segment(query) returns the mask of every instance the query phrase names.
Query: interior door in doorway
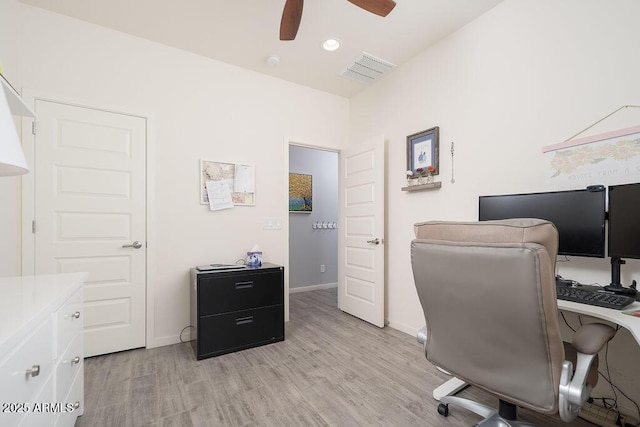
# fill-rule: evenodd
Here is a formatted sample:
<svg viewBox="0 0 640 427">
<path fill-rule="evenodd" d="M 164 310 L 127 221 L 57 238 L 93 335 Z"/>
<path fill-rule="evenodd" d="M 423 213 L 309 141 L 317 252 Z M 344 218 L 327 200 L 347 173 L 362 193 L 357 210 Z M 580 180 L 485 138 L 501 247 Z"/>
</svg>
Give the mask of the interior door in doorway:
<svg viewBox="0 0 640 427">
<path fill-rule="evenodd" d="M 35 107 L 38 118 L 34 145 L 35 169 L 35 217 L 34 261 L 36 274 L 62 273 L 84 271 L 90 272 L 84 289 L 85 301 L 84 335 L 85 357 L 145 346 L 146 240 L 146 118 L 36 99 Z"/>
<path fill-rule="evenodd" d="M 341 220 L 339 229 L 338 296 L 338 305 L 340 309 L 379 327 L 384 327 L 384 288 L 385 284 L 384 253 L 384 190 L 385 168 L 384 155 L 385 145 L 384 136 L 382 135 L 342 151 L 340 162 L 340 188 L 339 203 Z"/>
</svg>

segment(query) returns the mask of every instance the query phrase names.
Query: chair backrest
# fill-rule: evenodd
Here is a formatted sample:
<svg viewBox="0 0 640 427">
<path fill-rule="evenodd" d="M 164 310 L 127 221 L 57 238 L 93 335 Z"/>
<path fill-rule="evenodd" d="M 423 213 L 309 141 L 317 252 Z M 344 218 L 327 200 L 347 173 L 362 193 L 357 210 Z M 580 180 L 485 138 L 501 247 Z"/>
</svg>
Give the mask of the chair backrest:
<svg viewBox="0 0 640 427">
<path fill-rule="evenodd" d="M 547 221 L 532 219 L 517 219 L 468 223 L 452 222 L 427 222 L 414 225 L 416 237 L 411 246 L 411 257 L 415 284 L 424 313 L 427 327 L 427 341 L 425 347 L 427 359 L 469 383 L 480 387 L 507 401 L 544 413 L 556 413 L 558 403 L 558 388 L 564 352 L 559 326 L 555 286 L 555 262 L 558 246 L 558 235 L 555 226 Z"/>
</svg>

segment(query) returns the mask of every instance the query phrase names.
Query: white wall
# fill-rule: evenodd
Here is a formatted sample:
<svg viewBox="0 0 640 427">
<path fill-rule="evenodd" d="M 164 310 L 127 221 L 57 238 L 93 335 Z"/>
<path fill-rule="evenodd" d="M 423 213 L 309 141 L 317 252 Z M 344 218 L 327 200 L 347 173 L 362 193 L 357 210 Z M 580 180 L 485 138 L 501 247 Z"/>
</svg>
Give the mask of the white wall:
<svg viewBox="0 0 640 427">
<path fill-rule="evenodd" d="M 477 220 L 478 195 L 516 192 L 547 191 L 541 147 L 563 141 L 624 104 L 640 105 L 640 58 L 637 54 L 640 38 L 637 28 L 640 3 L 634 0 L 507 0 L 486 14 L 397 69 L 374 86 L 351 100 L 350 141 L 358 141 L 383 132 L 388 139 L 387 286 L 386 315 L 391 326 L 412 333 L 424 324 L 411 273 L 409 247 L 415 222 L 429 220 Z M 409 193 L 399 190 L 406 182 L 406 135 L 440 125 L 440 175 L 435 178 L 443 182 L 441 190 Z M 588 283 L 596 281 L 605 284 L 610 280 L 609 260 L 572 257 L 570 262 L 559 264 L 560 274 Z M 630 360 L 640 355 L 637 344 L 622 330 L 616 342 L 623 342 L 617 357 L 630 361 L 628 365 L 615 365 L 622 373 L 616 383 L 640 397 L 638 384 L 624 375 L 636 371 Z M 640 262 L 631 260 L 623 269 L 623 279 L 629 284 L 632 273 L 640 280 Z M 455 144 L 455 184 L 451 184 L 452 163 L 449 149 L 452 140 Z"/>
<path fill-rule="evenodd" d="M 0 237 L 0 277 L 17 275 L 19 271 L 20 259 L 19 247 L 20 243 L 20 195 L 20 177 L 5 177 L 0 179 Z M 19 63 L 19 9 L 16 0 L 0 0 L 0 63 L 3 69 L 3 74 L 14 87 L 19 87 L 20 82 Z M 16 118 L 16 126 L 19 131 L 19 118 Z"/>
<path fill-rule="evenodd" d="M 391 323 L 414 330 L 422 321 L 410 274 L 409 243 L 413 236 L 412 223 L 432 219 L 477 220 L 478 195 L 515 192 L 546 191 L 541 147 L 562 141 L 620 106 L 640 103 L 640 87 L 637 83 L 640 59 L 635 53 L 640 36 L 633 28 L 634 17 L 640 10 L 640 3 L 630 0 L 610 2 L 573 0 L 558 1 L 508 0 L 396 70 L 382 81 L 351 100 L 351 142 L 382 133 L 388 138 L 389 152 L 388 189 L 388 271 L 389 293 L 387 315 Z M 440 159 L 442 188 L 436 191 L 407 193 L 399 190 L 406 184 L 406 135 L 440 125 Z M 609 273 L 608 259 L 584 261 L 597 266 L 588 275 L 606 283 Z M 451 183 L 450 143 L 455 143 L 455 184 Z M 626 265 L 625 273 L 635 269 Z"/>
<path fill-rule="evenodd" d="M 180 330 L 189 324 L 188 270 L 195 265 L 213 262 L 234 262 L 256 243 L 260 244 L 267 262 L 284 263 L 284 231 L 263 231 L 263 217 L 284 217 L 287 211 L 285 149 L 285 136 L 292 135 L 307 143 L 338 149 L 346 143 L 348 132 L 348 100 L 310 89 L 28 6 L 18 3 L 19 19 L 22 23 L 20 35 L 21 85 L 37 94 L 57 95 L 62 99 L 142 113 L 149 116 L 149 145 L 154 178 L 150 184 L 150 233 L 148 271 L 148 285 L 152 291 L 148 306 L 152 311 L 148 347 L 177 342 Z M 199 202 L 199 159 L 254 164 L 256 172 L 256 206 L 213 212 Z M 17 241 L 0 241 L 0 253 L 17 253 Z M 12 211 L 18 201 L 14 194 L 1 194 L 2 200 L 10 198 Z M 3 0 L 3 9 L 14 9 L 16 1 Z M 0 260 L 4 272 L 10 270 L 4 260 Z M 15 218 L 11 218 L 14 228 L 18 228 Z"/>
<path fill-rule="evenodd" d="M 327 284 L 338 284 L 337 267 L 338 229 L 311 228 L 315 222 L 338 222 L 338 153 L 330 151 L 314 149 L 306 147 L 291 145 L 289 151 L 289 172 L 308 174 L 312 175 L 313 200 L 311 213 L 289 213 L 289 282 L 290 288 L 299 288 Z M 325 265 L 325 271 L 321 272 L 320 265 Z"/>
</svg>

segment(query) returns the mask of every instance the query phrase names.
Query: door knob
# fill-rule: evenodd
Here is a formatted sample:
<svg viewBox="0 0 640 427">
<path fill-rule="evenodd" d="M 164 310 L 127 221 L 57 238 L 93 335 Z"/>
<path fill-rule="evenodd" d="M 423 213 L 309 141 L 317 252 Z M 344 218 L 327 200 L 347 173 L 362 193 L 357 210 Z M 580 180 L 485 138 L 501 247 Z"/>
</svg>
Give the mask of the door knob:
<svg viewBox="0 0 640 427">
<path fill-rule="evenodd" d="M 380 239 L 378 238 L 374 238 L 376 239 L 368 240 L 367 239 L 367 243 L 373 244 L 377 245 L 380 244 Z"/>
<path fill-rule="evenodd" d="M 134 242 L 130 244 L 125 244 L 121 246 L 124 248 L 130 248 L 139 249 L 142 247 L 142 243 L 139 241 L 134 241 Z"/>
</svg>

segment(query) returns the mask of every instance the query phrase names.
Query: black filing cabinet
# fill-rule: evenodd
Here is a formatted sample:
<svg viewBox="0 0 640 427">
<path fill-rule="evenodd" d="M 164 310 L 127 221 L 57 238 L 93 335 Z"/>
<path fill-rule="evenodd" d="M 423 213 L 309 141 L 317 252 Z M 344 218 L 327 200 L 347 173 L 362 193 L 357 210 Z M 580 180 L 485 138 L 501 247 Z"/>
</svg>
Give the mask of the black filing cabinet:
<svg viewBox="0 0 640 427">
<path fill-rule="evenodd" d="M 248 267 L 238 270 L 199 271 L 195 268 L 191 270 L 190 302 L 191 316 L 191 326 L 195 327 L 192 343 L 197 360 L 284 340 L 284 267 L 266 263 L 259 267 Z"/>
</svg>

